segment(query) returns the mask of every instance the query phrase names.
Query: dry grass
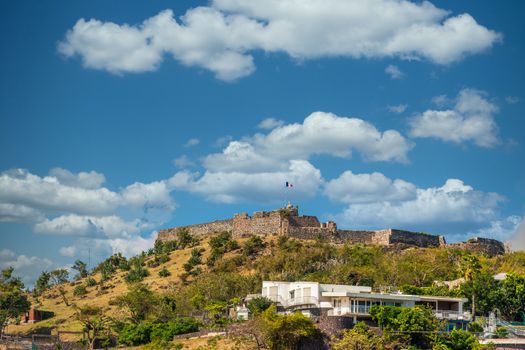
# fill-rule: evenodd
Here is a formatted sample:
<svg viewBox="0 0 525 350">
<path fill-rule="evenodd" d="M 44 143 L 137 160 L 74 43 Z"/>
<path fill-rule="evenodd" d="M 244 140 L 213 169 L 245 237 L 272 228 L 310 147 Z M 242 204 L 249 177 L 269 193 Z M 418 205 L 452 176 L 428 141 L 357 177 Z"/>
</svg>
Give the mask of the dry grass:
<svg viewBox="0 0 525 350">
<path fill-rule="evenodd" d="M 100 273 L 89 276 L 97 281 L 97 285 L 87 288 L 87 294 L 79 297 L 72 294 L 76 285 L 85 284 L 87 278 L 61 285 L 65 289 L 66 298 L 71 306 L 66 306 L 57 286 L 49 289 L 38 298 L 30 297 L 32 306 L 38 309 L 53 312 L 55 317 L 32 324 L 10 325 L 7 330 L 8 333 L 22 334 L 45 333 L 51 331 L 53 335 L 58 331 L 81 331 L 81 324 L 75 320 L 75 311 L 71 305 L 74 304 L 80 307 L 87 305 L 101 307 L 109 315 L 115 318 L 125 318 L 127 314 L 116 306 L 110 305 L 110 301 L 116 297 L 125 294 L 128 290 L 128 286 L 124 279 L 126 272 L 118 270 L 111 279 L 104 283 L 106 289 L 102 290 L 98 283 L 101 278 Z M 142 281 L 155 291 L 162 291 L 181 283 L 180 275 L 184 273 L 183 265 L 190 258 L 192 247 L 171 252 L 169 261 L 154 268 L 148 267 L 149 275 Z M 206 238 L 196 247 L 205 249 L 202 259 L 204 263 L 210 255 L 210 249 Z M 171 275 L 166 277 L 159 277 L 158 272 L 164 267 L 170 271 Z M 63 338 L 77 339 L 75 335 L 64 335 Z M 207 270 L 207 265 L 199 265 L 203 270 Z M 146 263 L 154 258 L 146 257 Z M 246 239 L 237 240 L 242 244 Z M 188 277 L 187 281 L 191 281 L 191 277 Z M 227 253 L 231 255 L 236 253 Z"/>
</svg>

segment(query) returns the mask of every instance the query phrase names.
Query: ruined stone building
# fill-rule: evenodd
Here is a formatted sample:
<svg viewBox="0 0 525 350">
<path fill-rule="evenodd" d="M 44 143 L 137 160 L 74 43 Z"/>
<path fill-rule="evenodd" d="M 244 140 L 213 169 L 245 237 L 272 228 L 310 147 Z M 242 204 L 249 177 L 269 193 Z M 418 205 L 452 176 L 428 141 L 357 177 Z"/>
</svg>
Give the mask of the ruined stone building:
<svg viewBox="0 0 525 350">
<path fill-rule="evenodd" d="M 438 247 L 449 246 L 484 253 L 491 255 L 503 254 L 505 250 L 504 245 L 496 240 L 484 238 L 474 238 L 464 242 L 447 245 L 444 237 L 425 233 L 394 229 L 387 229 L 374 231 L 360 230 L 344 230 L 338 229 L 337 224 L 332 221 L 321 223 L 316 216 L 299 215 L 298 208 L 290 206 L 267 212 L 254 212 L 251 217 L 247 213 L 235 214 L 232 219 L 221 220 L 200 224 L 164 229 L 160 230 L 157 239 L 163 241 L 176 239 L 179 229 L 187 229 L 192 235 L 205 236 L 225 231 L 230 231 L 235 239 L 252 235 L 278 235 L 308 240 L 320 240 L 331 243 L 368 244 L 387 246 L 391 245 L 413 247 Z"/>
</svg>

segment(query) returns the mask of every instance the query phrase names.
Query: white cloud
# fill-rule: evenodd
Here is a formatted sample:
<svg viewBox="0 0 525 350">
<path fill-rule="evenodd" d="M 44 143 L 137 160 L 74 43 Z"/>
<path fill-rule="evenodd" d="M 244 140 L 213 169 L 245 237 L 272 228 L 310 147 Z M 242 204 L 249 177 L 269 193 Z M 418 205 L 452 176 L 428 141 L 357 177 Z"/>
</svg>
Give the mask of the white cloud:
<svg viewBox="0 0 525 350">
<path fill-rule="evenodd" d="M 388 106 L 387 108 L 390 112 L 398 114 L 405 112 L 408 106 L 407 104 L 398 104 L 400 105 Z"/>
<path fill-rule="evenodd" d="M 301 123 L 288 124 L 272 122 L 272 129 L 266 133 L 260 133 L 232 141 L 219 153 L 209 154 L 203 158 L 204 174 L 183 171 L 176 173 L 168 182 L 168 186 L 175 189 L 182 190 L 201 195 L 211 201 L 227 203 L 250 202 L 282 202 L 288 194 L 293 200 L 314 197 L 324 181 L 319 170 L 314 167 L 308 160 L 312 155 L 326 155 L 349 158 L 354 151 L 358 151 L 364 159 L 372 161 L 390 161 L 407 162 L 407 153 L 414 145 L 395 130 L 378 131 L 372 124 L 357 118 L 340 117 L 330 113 L 316 112 L 310 115 Z M 293 191 L 285 191 L 283 185 L 287 180 L 295 185 Z"/>
<path fill-rule="evenodd" d="M 13 221 L 33 224 L 35 232 L 44 233 L 85 236 L 89 235 L 115 237 L 150 229 L 166 221 L 176 207 L 175 203 L 170 194 L 172 190 L 164 180 L 148 183 L 136 182 L 116 192 L 100 186 L 105 179 L 103 175 L 95 172 L 83 172 L 75 174 L 63 169 L 53 169 L 49 176 L 41 177 L 19 168 L 0 173 L 0 221 Z"/>
<path fill-rule="evenodd" d="M 53 262 L 46 258 L 42 258 L 34 256 L 17 255 L 12 251 L 4 248 L 0 253 L 0 270 L 10 267 L 14 267 L 14 276 L 20 276 L 26 287 L 32 287 L 32 285 L 42 271 L 50 269 L 54 265 Z"/>
<path fill-rule="evenodd" d="M 211 201 L 225 203 L 250 202 L 255 203 L 272 203 L 283 202 L 287 199 L 296 200 L 315 197 L 323 181 L 319 170 L 307 161 L 303 160 L 293 160 L 288 162 L 288 167 L 282 170 L 250 173 L 235 171 L 226 172 L 220 171 L 215 172 L 207 171 L 201 176 L 187 172 L 179 172 L 170 180 L 170 184 L 175 188 L 204 196 Z M 292 190 L 284 188 L 285 181 L 293 182 L 294 186 Z"/>
<path fill-rule="evenodd" d="M 495 239 L 502 241 L 507 241 L 513 238 L 513 236 L 517 231 L 519 226 L 522 221 L 521 217 L 514 215 L 505 218 L 491 221 L 486 227 L 481 228 L 475 232 L 472 236 L 477 236 Z"/>
<path fill-rule="evenodd" d="M 13 204 L 9 203 L 0 203 L 0 222 L 35 222 L 40 221 L 45 217 L 40 211 L 24 205 Z"/>
<path fill-rule="evenodd" d="M 439 107 L 443 107 L 447 106 L 452 105 L 454 101 L 446 96 L 448 95 L 442 94 L 444 95 L 439 95 L 432 98 L 432 103 Z"/>
<path fill-rule="evenodd" d="M 458 179 L 448 179 L 442 187 L 416 188 L 415 198 L 402 200 L 389 200 L 388 195 L 388 190 L 395 192 L 396 188 L 387 181 L 387 186 L 377 186 L 377 193 L 371 190 L 366 193 L 368 200 L 377 199 L 366 203 L 352 203 L 340 214 L 336 216 L 340 222 L 353 228 L 383 228 L 388 227 L 426 230 L 436 228 L 442 229 L 448 227 L 452 230 L 467 227 L 481 227 L 494 220 L 498 220 L 498 204 L 504 200 L 502 196 L 495 193 L 487 193 L 475 190 Z M 409 183 L 403 183 L 402 189 L 411 189 L 413 185 Z M 350 195 L 347 201 L 351 202 L 352 198 Z M 384 192 L 387 197 L 381 198 Z"/>
<path fill-rule="evenodd" d="M 284 121 L 275 119 L 276 118 L 267 118 L 265 119 L 259 123 L 257 127 L 261 129 L 271 130 L 277 127 L 282 127 L 280 126 L 284 125 Z"/>
<path fill-rule="evenodd" d="M 525 215 L 524 215 L 521 222 L 516 229 L 514 234 L 511 239 L 510 245 L 513 250 L 521 250 L 525 251 Z"/>
<path fill-rule="evenodd" d="M 381 173 L 363 174 L 355 174 L 350 171 L 346 171 L 337 178 L 327 182 L 325 186 L 324 193 L 333 201 L 350 204 L 357 203 L 370 203 L 388 201 L 392 202 L 412 200 L 416 198 L 416 186 L 410 183 L 400 179 L 391 180 Z"/>
<path fill-rule="evenodd" d="M 515 104 L 519 102 L 520 101 L 519 97 L 515 96 L 506 96 L 505 99 L 506 103 L 509 104 Z"/>
<path fill-rule="evenodd" d="M 498 135 L 498 127 L 494 119 L 494 115 L 498 110 L 497 106 L 486 99 L 486 93 L 472 89 L 464 89 L 459 92 L 454 108 L 445 110 L 428 110 L 412 118 L 409 123 L 411 128 L 410 134 L 414 137 L 427 137 L 436 138 L 450 142 L 459 143 L 470 141 L 481 147 L 493 147 L 499 142 Z"/>
<path fill-rule="evenodd" d="M 490 48 L 501 39 L 501 35 L 480 25 L 469 13 L 451 17 L 448 11 L 436 7 L 429 2 L 415 3 L 404 0 L 397 1 L 381 0 L 366 1 L 316 0 L 306 3 L 289 0 L 263 0 L 255 2 L 246 2 L 235 0 L 215 0 L 210 5 L 189 9 L 177 22 L 171 10 L 165 10 L 137 25 L 131 25 L 81 19 L 66 34 L 58 49 L 66 57 L 79 56 L 85 67 L 106 70 L 113 73 L 140 72 L 156 70 L 167 53 L 184 65 L 200 67 L 211 71 L 221 80 L 234 80 L 251 74 L 255 69 L 251 53 L 258 50 L 270 53 L 283 52 L 295 59 L 312 59 L 324 57 L 397 57 L 401 59 L 425 59 L 438 64 L 448 64 Z"/>
<path fill-rule="evenodd" d="M 184 147 L 190 147 L 198 145 L 200 142 L 201 141 L 197 138 L 192 138 L 188 140 L 184 145 Z"/>
<path fill-rule="evenodd" d="M 289 166 L 287 160 L 298 159 L 307 159 L 313 155 L 329 155 L 339 157 L 351 157 L 353 149 L 359 151 L 364 159 L 371 161 L 389 161 L 408 162 L 407 153 L 414 145 L 395 130 L 379 131 L 371 124 L 361 119 L 336 116 L 332 113 L 314 112 L 305 119 L 302 124 L 297 123 L 284 125 L 273 129 L 267 134 L 258 134 L 240 141 L 233 141 L 220 153 L 208 155 L 204 160 L 205 167 L 210 171 L 223 172 L 235 171 L 244 172 L 254 172 L 282 170 Z"/>
<path fill-rule="evenodd" d="M 402 79 L 406 76 L 405 75 L 397 66 L 393 65 L 388 65 L 385 69 L 385 73 L 389 75 L 391 79 Z"/>
<path fill-rule="evenodd" d="M 138 219 L 128 222 L 119 217 L 114 215 L 110 216 L 98 217 L 81 216 L 73 214 L 67 214 L 51 219 L 47 219 L 36 224 L 34 228 L 35 232 L 40 233 L 49 233 L 63 235 L 93 236 L 112 237 L 138 233 L 142 230 L 152 228 L 149 224 Z"/>
<path fill-rule="evenodd" d="M 67 257 L 76 257 L 78 253 L 77 248 L 74 246 L 65 246 L 67 247 L 63 247 L 59 248 L 59 251 L 60 255 Z"/>
<path fill-rule="evenodd" d="M 74 187 L 88 189 L 99 189 L 106 179 L 104 175 L 94 171 L 88 172 L 80 172 L 75 174 L 66 169 L 60 168 L 54 168 L 50 170 L 49 175 L 56 178 L 58 182 L 64 185 Z"/>
<path fill-rule="evenodd" d="M 173 164 L 178 167 L 181 168 L 185 168 L 197 165 L 186 155 L 181 155 L 181 156 L 173 160 Z"/>
</svg>

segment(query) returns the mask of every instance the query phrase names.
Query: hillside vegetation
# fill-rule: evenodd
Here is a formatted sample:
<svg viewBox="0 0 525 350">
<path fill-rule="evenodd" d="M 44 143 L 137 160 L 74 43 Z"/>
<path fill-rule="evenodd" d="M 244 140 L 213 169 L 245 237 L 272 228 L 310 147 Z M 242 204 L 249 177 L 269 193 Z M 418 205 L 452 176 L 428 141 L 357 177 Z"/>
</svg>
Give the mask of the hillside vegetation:
<svg viewBox="0 0 525 350">
<path fill-rule="evenodd" d="M 249 293 L 260 293 L 262 280 L 302 281 L 372 286 L 376 290 L 402 290 L 408 293 L 462 296 L 469 298 L 476 292 L 476 313 L 484 314 L 496 306 L 503 296 L 493 288 L 488 288 L 487 283 L 493 283 L 492 275 L 501 272 L 514 273 L 518 276 L 525 276 L 525 252 L 516 252 L 494 257 L 487 257 L 449 248 L 413 248 L 401 250 L 390 247 L 355 245 L 333 245 L 318 241 L 303 241 L 274 236 L 245 238 L 234 241 L 229 233 L 225 232 L 200 241 L 186 233 L 176 242 L 158 244 L 151 250 L 128 260 L 119 255 L 111 256 L 85 277 L 79 276 L 71 282 L 54 284 L 50 282 L 28 296 L 34 308 L 54 312 L 54 317 L 34 324 L 9 325 L 7 332 L 25 334 L 35 332 L 63 330 L 81 331 L 85 325 L 79 320 L 78 310 L 87 307 L 98 308 L 116 322 L 121 333 L 125 324 L 140 324 L 161 318 L 178 321 L 180 317 L 206 314 L 206 327 L 218 327 L 228 323 L 227 312 Z M 501 310 L 508 319 L 518 319 L 524 310 L 518 298 L 511 308 Z M 451 290 L 434 282 L 459 279 L 467 278 L 461 286 Z M 134 309 L 132 297 L 152 300 L 148 310 Z"/>
</svg>

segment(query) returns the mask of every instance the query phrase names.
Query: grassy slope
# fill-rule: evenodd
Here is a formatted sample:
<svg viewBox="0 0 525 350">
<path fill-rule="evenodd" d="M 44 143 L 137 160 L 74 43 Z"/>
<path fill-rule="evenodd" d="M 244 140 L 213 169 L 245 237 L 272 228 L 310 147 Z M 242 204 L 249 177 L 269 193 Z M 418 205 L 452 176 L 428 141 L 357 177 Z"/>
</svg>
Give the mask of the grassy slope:
<svg viewBox="0 0 525 350">
<path fill-rule="evenodd" d="M 58 287 L 53 287 L 37 299 L 31 297 L 30 299 L 33 307 L 42 310 L 54 312 L 55 316 L 46 320 L 32 324 L 14 325 L 10 325 L 7 330 L 8 333 L 12 333 L 27 334 L 48 328 L 66 331 L 80 331 L 80 324 L 75 321 L 74 309 L 70 306 L 66 306 L 58 290 Z M 90 305 L 103 307 L 109 314 L 115 317 L 124 316 L 123 312 L 115 306 L 110 305 L 109 301 L 114 298 L 127 292 L 127 285 L 124 279 L 125 272 L 118 270 L 112 278 L 105 284 L 112 287 L 101 292 L 98 285 L 87 288 L 88 294 L 78 297 L 73 295 L 73 291 L 76 285 L 84 284 L 86 279 L 81 279 L 73 283 L 62 285 L 66 292 L 66 297 L 69 302 L 81 306 L 89 304 Z M 155 291 L 167 289 L 170 284 L 176 283 L 180 283 L 179 275 L 184 272 L 183 265 L 189 258 L 192 248 L 174 251 L 170 255 L 170 261 L 157 267 L 153 268 L 148 267 L 150 275 L 144 279 L 143 283 L 147 284 Z M 206 249 L 203 255 L 203 261 L 206 261 L 209 254 L 209 248 L 207 241 L 203 241 L 198 247 L 202 247 Z M 165 266 L 172 274 L 167 277 L 159 277 L 158 273 Z M 90 276 L 98 282 L 102 276 L 98 273 Z M 201 268 L 205 269 L 207 265 L 201 265 Z M 150 260 L 154 257 L 148 257 L 146 261 Z"/>
<path fill-rule="evenodd" d="M 71 331 L 80 331 L 80 324 L 75 321 L 74 309 L 70 306 L 66 306 L 59 292 L 58 287 L 54 287 L 44 293 L 38 300 L 31 298 L 32 305 L 38 309 L 54 312 L 55 316 L 47 320 L 33 324 L 23 325 L 9 325 L 7 332 L 23 334 L 34 333 L 43 333 L 44 329 Z M 69 302 L 81 306 L 88 304 L 103 307 L 110 316 L 118 318 L 126 316 L 124 311 L 115 306 L 110 305 L 110 300 L 127 292 L 127 285 L 123 279 L 126 272 L 119 271 L 105 284 L 111 288 L 101 291 L 98 285 L 87 288 L 88 293 L 80 297 L 73 296 L 73 291 L 76 285 L 85 283 L 85 279 L 62 285 L 66 292 L 66 296 Z M 183 265 L 189 258 L 193 248 L 174 251 L 170 255 L 170 260 L 166 263 L 154 268 L 148 268 L 150 275 L 144 279 L 144 283 L 150 286 L 152 290 L 158 291 L 167 289 L 171 286 L 181 283 L 179 276 L 184 272 Z M 503 257 L 487 259 L 484 263 L 493 268 L 494 272 L 513 271 L 520 273 L 525 273 L 525 252 L 508 254 Z M 210 248 L 207 240 L 203 240 L 198 247 L 206 249 L 201 260 L 205 263 L 210 253 Z M 250 270 L 247 266 L 243 266 L 236 272 L 245 275 L 256 273 L 256 271 Z M 159 277 L 158 273 L 164 266 L 172 273 L 167 277 Z M 267 258 L 272 252 L 269 246 L 256 260 Z M 231 257 L 242 252 L 238 251 L 227 253 L 224 258 Z M 275 241 L 276 237 L 269 237 L 265 238 L 265 242 Z M 93 278 L 98 282 L 101 274 L 94 274 Z M 182 342 L 196 343 L 196 341 L 187 340 Z M 201 268 L 206 271 L 207 266 L 203 264 Z M 400 255 L 410 252 L 410 250 L 406 250 Z M 245 239 L 238 240 L 241 245 Z M 145 262 L 154 258 L 148 257 Z M 309 243 L 303 241 L 304 244 L 309 245 Z M 224 343 L 222 348 L 227 348 Z M 437 254 L 437 250 L 432 254 Z"/>
</svg>

